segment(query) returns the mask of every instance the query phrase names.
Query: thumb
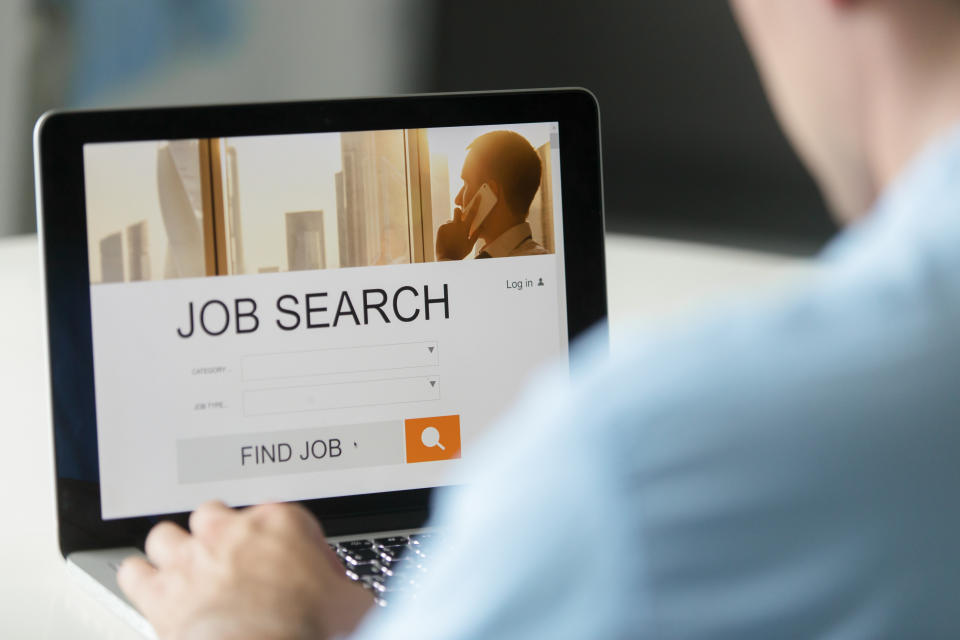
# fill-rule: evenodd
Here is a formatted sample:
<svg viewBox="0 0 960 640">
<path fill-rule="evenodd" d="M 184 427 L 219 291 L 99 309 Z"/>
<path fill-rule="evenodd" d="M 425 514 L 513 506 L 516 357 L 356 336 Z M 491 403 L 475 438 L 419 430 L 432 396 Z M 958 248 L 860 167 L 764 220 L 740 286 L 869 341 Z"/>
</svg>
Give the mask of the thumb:
<svg viewBox="0 0 960 640">
<path fill-rule="evenodd" d="M 463 223 L 463 210 L 459 207 L 455 207 L 453 214 L 453 221 L 457 223 Z"/>
</svg>

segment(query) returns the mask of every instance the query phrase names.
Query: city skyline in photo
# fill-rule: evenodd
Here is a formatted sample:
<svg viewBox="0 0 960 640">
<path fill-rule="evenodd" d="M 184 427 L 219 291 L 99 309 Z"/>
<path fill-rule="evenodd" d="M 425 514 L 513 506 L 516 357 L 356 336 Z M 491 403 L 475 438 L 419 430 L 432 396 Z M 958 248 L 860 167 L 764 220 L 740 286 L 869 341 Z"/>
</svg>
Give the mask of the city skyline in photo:
<svg viewBox="0 0 960 640">
<path fill-rule="evenodd" d="M 401 130 L 238 137 L 212 140 L 219 177 L 207 189 L 218 194 L 212 201 L 225 237 L 220 251 L 227 255 L 212 274 L 204 245 L 203 143 L 196 140 L 160 141 L 85 146 L 85 158 L 91 283 L 116 282 L 225 274 L 247 274 L 413 262 L 432 259 L 432 243 L 438 227 L 451 218 L 455 198 L 462 185 L 460 171 L 470 143 L 481 134 L 498 129 L 511 129 L 523 135 L 538 151 L 543 162 L 547 200 L 552 200 L 550 189 L 549 143 L 552 124 L 532 124 L 428 129 L 423 137 Z M 423 208 L 422 219 L 411 210 L 410 170 L 408 153 L 418 139 L 428 157 L 429 176 L 418 183 L 429 186 L 429 195 L 419 194 L 415 199 Z M 531 205 L 531 226 L 543 245 L 553 249 L 552 201 L 543 206 L 543 193 Z M 428 225 L 422 244 L 430 244 L 430 249 L 414 248 L 415 221 Z"/>
</svg>

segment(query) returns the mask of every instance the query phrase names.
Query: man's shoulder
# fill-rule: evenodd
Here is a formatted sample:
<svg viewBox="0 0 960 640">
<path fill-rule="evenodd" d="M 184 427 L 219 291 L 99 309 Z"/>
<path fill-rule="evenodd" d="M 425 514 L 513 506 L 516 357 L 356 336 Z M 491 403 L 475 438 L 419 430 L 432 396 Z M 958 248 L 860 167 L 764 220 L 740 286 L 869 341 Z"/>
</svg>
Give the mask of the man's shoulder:
<svg viewBox="0 0 960 640">
<path fill-rule="evenodd" d="M 515 227 L 517 235 L 526 235 L 523 239 L 510 253 L 510 257 L 523 256 L 540 256 L 554 253 L 551 251 L 547 251 L 542 244 L 533 239 L 533 235 L 528 224 L 524 224 Z"/>
<path fill-rule="evenodd" d="M 960 353 L 960 338 L 949 327 L 960 321 L 956 308 L 949 305 L 931 306 L 918 287 L 877 278 L 857 278 L 825 268 L 805 284 L 777 297 L 737 302 L 715 312 L 707 320 L 694 321 L 665 330 L 640 332 L 616 347 L 608 363 L 590 377 L 591 394 L 598 394 L 612 413 L 609 424 L 649 429 L 659 422 L 698 424 L 708 429 L 721 424 L 727 429 L 778 422 L 803 422 L 821 410 L 829 410 L 833 420 L 844 423 L 864 419 L 878 407 L 896 398 L 906 404 L 930 401 L 938 389 L 944 396 L 933 399 L 942 403 L 948 396 L 941 377 L 944 369 L 952 367 Z M 868 402 L 873 395 L 887 393 L 886 400 Z"/>
<path fill-rule="evenodd" d="M 716 601 L 751 602 L 758 593 L 771 593 L 771 606 L 790 608 L 799 601 L 825 612 L 839 599 L 862 596 L 864 576 L 883 586 L 905 621 L 916 585 L 911 576 L 930 578 L 924 603 L 942 612 L 952 600 L 937 595 L 945 589 L 952 594 L 960 557 L 954 540 L 960 533 L 960 517 L 953 515 L 956 457 L 960 449 L 960 407 L 954 390 L 960 373 L 960 306 L 942 282 L 947 273 L 932 276 L 910 263 L 886 271 L 873 260 L 850 268 L 826 269 L 805 286 L 779 298 L 740 303 L 706 321 L 636 337 L 630 345 L 616 345 L 610 359 L 578 387 L 569 415 L 582 440 L 603 454 L 596 471 L 610 477 L 631 539 L 643 541 L 642 584 L 632 586 L 638 592 L 657 592 L 658 615 L 685 637 L 708 637 L 725 623 Z M 768 637 L 777 634 L 759 617 L 753 629 L 740 629 L 739 636 Z"/>
<path fill-rule="evenodd" d="M 510 253 L 510 257 L 537 255 L 546 255 L 552 253 L 545 249 L 543 245 L 532 239 L 527 239 L 517 247 Z"/>
</svg>

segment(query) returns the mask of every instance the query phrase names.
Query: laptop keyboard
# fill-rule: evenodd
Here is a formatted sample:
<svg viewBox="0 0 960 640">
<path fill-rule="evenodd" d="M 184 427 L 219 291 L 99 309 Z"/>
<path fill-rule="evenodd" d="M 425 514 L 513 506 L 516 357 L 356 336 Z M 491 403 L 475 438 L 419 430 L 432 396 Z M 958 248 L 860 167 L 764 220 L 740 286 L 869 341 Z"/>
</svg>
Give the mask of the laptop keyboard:
<svg viewBox="0 0 960 640">
<path fill-rule="evenodd" d="M 426 565 L 429 554 L 428 545 L 435 541 L 437 533 L 421 533 L 408 536 L 397 536 L 349 539 L 330 546 L 337 554 L 349 578 L 360 583 L 374 594 L 376 603 L 380 606 L 386 606 L 393 595 L 403 592 L 414 596 L 427 570 Z"/>
</svg>

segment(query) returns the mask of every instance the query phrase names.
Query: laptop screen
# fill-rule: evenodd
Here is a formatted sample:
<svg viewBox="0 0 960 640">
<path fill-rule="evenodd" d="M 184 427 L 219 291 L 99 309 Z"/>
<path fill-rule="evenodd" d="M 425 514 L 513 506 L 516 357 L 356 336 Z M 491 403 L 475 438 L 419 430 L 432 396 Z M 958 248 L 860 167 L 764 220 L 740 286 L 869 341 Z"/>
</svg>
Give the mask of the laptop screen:
<svg viewBox="0 0 960 640">
<path fill-rule="evenodd" d="M 548 360 L 568 358 L 558 124 L 541 123 L 84 144 L 83 155 L 101 506 L 103 519 L 187 511 L 210 498 L 237 504 L 323 498 L 447 485 L 482 431 L 506 408 L 533 369 Z"/>
</svg>

